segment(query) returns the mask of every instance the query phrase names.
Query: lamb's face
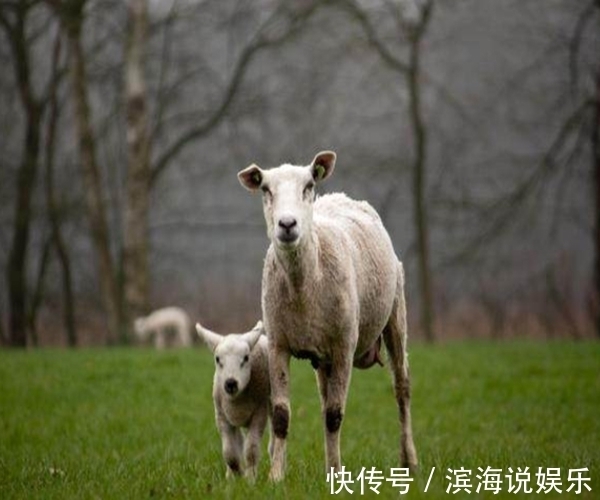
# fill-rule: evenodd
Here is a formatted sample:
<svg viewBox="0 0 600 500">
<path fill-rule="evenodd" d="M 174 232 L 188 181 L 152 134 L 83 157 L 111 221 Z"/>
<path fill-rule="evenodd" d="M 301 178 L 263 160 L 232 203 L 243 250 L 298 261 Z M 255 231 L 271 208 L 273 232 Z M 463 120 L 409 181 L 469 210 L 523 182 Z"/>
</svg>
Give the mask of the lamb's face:
<svg viewBox="0 0 600 500">
<path fill-rule="evenodd" d="M 301 241 L 309 236 L 312 228 L 312 208 L 315 196 L 314 192 L 315 184 L 327 178 L 332 173 L 335 163 L 336 155 L 332 152 L 323 152 L 318 154 L 310 165 L 305 167 L 293 166 L 288 164 L 269 170 L 263 170 L 254 164 L 238 174 L 239 179 L 243 186 L 252 191 L 262 190 L 263 196 L 263 208 L 269 237 L 275 246 L 282 249 L 288 249 L 295 248 Z"/>
<path fill-rule="evenodd" d="M 214 353 L 216 376 L 216 382 L 226 396 L 234 398 L 246 388 L 250 380 L 251 370 L 250 356 L 251 350 L 247 342 L 241 339 L 242 335 L 228 335 L 218 346 Z"/>
<path fill-rule="evenodd" d="M 212 351 L 214 355 L 215 367 L 215 383 L 221 392 L 227 397 L 234 398 L 246 389 L 251 377 L 251 353 L 262 333 L 263 327 L 260 320 L 251 331 L 243 334 L 230 334 L 226 336 L 219 335 L 203 327 L 197 322 L 196 329 L 199 335 Z"/>
</svg>

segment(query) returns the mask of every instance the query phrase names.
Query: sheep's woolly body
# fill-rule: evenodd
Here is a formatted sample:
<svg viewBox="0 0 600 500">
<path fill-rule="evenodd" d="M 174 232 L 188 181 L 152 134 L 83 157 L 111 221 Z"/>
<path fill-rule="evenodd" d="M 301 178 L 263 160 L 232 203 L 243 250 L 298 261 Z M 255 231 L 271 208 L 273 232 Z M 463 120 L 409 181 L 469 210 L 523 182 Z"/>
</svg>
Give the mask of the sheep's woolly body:
<svg viewBox="0 0 600 500">
<path fill-rule="evenodd" d="M 189 317 L 185 311 L 177 307 L 167 307 L 155 311 L 145 317 L 137 319 L 134 324 L 134 330 L 136 334 L 141 340 L 145 340 L 154 334 L 154 344 L 157 349 L 162 349 L 170 344 L 169 337 L 173 337 L 172 345 L 188 347 L 192 345 L 191 334 L 191 323 Z"/>
<path fill-rule="evenodd" d="M 394 252 L 390 238 L 375 210 L 366 202 L 353 200 L 341 193 L 314 198 L 314 185 L 330 176 L 335 165 L 336 153 L 322 151 L 307 168 L 287 164 L 267 171 L 252 165 L 237 175 L 242 185 L 252 191 L 262 190 L 264 214 L 271 243 L 264 263 L 262 283 L 262 301 L 263 319 L 269 338 L 269 364 L 273 412 L 274 445 L 270 478 L 280 481 L 284 475 L 287 432 L 291 415 L 289 400 L 289 356 L 309 359 L 316 370 L 324 419 L 327 470 L 341 468 L 339 439 L 351 375 L 352 367 L 367 368 L 380 361 L 379 350 L 383 339 L 387 350 L 392 373 L 402 432 L 400 443 L 402 465 L 414 467 L 418 464 L 412 436 L 410 409 L 410 386 L 406 346 L 407 335 L 403 269 Z"/>
<path fill-rule="evenodd" d="M 302 258 L 296 261 L 293 255 L 278 255 L 276 247 L 271 244 L 266 257 L 262 284 L 265 327 L 272 339 L 282 347 L 288 347 L 293 354 L 314 355 L 326 364 L 342 346 L 351 348 L 357 360 L 373 346 L 381 334 L 390 315 L 396 290 L 398 263 L 390 240 L 377 214 L 368 203 L 355 201 L 340 193 L 318 197 L 314 203 L 311 259 L 301 247 Z M 342 319 L 346 322 L 356 322 L 359 334 L 357 338 L 344 337 L 340 323 Z"/>
</svg>

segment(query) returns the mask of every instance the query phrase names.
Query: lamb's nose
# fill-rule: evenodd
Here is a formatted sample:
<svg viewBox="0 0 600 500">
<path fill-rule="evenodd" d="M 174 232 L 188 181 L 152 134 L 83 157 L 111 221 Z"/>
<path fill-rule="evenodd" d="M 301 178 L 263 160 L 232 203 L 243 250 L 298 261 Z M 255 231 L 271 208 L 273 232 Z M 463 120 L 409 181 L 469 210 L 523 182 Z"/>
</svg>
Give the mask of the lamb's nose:
<svg viewBox="0 0 600 500">
<path fill-rule="evenodd" d="M 230 378 L 225 381 L 225 382 L 224 386 L 225 390 L 228 394 L 232 395 L 236 393 L 238 389 L 238 384 L 236 380 L 231 378 Z"/>
<path fill-rule="evenodd" d="M 292 216 L 282 216 L 279 221 L 278 224 L 281 228 L 286 230 L 288 232 L 297 225 L 297 223 L 296 219 Z"/>
</svg>

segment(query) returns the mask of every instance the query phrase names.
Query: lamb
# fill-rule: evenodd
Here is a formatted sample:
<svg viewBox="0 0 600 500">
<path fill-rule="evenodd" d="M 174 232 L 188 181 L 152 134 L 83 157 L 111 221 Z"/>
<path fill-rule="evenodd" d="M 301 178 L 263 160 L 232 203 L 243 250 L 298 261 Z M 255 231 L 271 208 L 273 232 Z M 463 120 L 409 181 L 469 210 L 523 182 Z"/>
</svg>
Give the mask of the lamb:
<svg viewBox="0 0 600 500">
<path fill-rule="evenodd" d="M 270 245 L 264 263 L 262 283 L 262 314 L 269 341 L 269 355 L 274 437 L 270 479 L 277 482 L 284 478 L 286 442 L 291 415 L 289 398 L 290 376 L 290 357 L 309 359 L 315 370 L 320 395 L 325 435 L 326 470 L 341 470 L 340 433 L 353 366 L 364 369 L 381 362 L 380 349 L 382 337 L 387 351 L 392 373 L 401 429 L 400 457 L 403 467 L 417 468 L 417 455 L 412 436 L 409 369 L 407 357 L 407 329 L 403 266 L 396 256 L 389 236 L 375 210 L 366 202 L 353 200 L 340 193 L 315 197 L 315 185 L 327 179 L 333 172 L 336 160 L 335 152 L 324 151 L 317 154 L 309 166 L 283 165 L 266 171 L 253 164 L 237 174 L 241 184 L 252 192 L 262 191 L 263 208 Z"/>
<path fill-rule="evenodd" d="M 196 330 L 215 355 L 215 372 L 213 384 L 213 396 L 216 423 L 222 440 L 222 453 L 227 466 L 227 478 L 244 473 L 249 480 L 255 481 L 260 453 L 260 443 L 271 414 L 267 337 L 263 335 L 263 322 L 259 321 L 251 331 L 243 334 L 231 334 L 224 336 L 214 333 L 197 323 Z M 242 428 L 247 430 L 245 436 L 241 433 Z"/>
<path fill-rule="evenodd" d="M 139 340 L 146 341 L 152 336 L 154 336 L 154 344 L 157 349 L 161 350 L 170 345 L 177 346 L 188 347 L 192 345 L 191 330 L 191 322 L 186 312 L 180 308 L 174 307 L 168 307 L 156 310 L 146 317 L 137 318 L 134 323 L 134 331 Z"/>
</svg>

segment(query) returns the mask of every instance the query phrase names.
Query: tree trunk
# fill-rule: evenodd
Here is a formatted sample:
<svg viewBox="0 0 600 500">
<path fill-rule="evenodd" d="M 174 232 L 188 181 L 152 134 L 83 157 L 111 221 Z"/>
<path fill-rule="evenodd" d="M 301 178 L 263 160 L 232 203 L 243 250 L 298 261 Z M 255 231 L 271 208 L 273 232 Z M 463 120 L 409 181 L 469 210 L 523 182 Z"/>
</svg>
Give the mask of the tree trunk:
<svg viewBox="0 0 600 500">
<path fill-rule="evenodd" d="M 150 177 L 150 147 L 146 89 L 144 71 L 144 55 L 147 27 L 147 0 L 129 0 L 129 22 L 125 61 L 125 83 L 127 114 L 128 167 L 127 174 L 123 260 L 124 272 L 125 318 L 129 329 L 134 318 L 147 313 L 149 298 L 148 244 L 148 220 Z"/>
<path fill-rule="evenodd" d="M 85 195 L 93 243 L 97 256 L 98 276 L 103 303 L 107 319 L 109 341 L 121 340 L 119 294 L 110 246 L 110 241 L 101 176 L 95 156 L 95 138 L 93 133 L 87 95 L 87 82 L 85 73 L 84 58 L 80 37 L 83 20 L 82 10 L 85 2 L 74 2 L 64 9 L 62 22 L 66 30 L 69 44 L 72 91 L 74 102 L 76 130 L 78 137 L 80 159 L 84 183 Z"/>
<path fill-rule="evenodd" d="M 407 74 L 410 100 L 410 116 L 414 137 L 414 143 L 415 147 L 413 165 L 413 197 L 414 204 L 413 211 L 416 234 L 416 244 L 418 265 L 421 314 L 421 324 L 425 338 L 429 342 L 435 341 L 434 322 L 433 289 L 430 257 L 429 234 L 429 224 L 426 195 L 427 136 L 427 132 L 423 121 L 420 88 L 420 41 L 428 18 L 424 17 L 418 29 L 411 39 L 409 70 Z"/>
<path fill-rule="evenodd" d="M 26 126 L 21 163 L 18 172 L 16 192 L 16 199 L 12 241 L 7 264 L 7 272 L 9 303 L 9 345 L 16 347 L 25 347 L 27 343 L 27 259 L 32 211 L 31 206 L 32 196 L 37 174 L 39 157 L 41 122 L 43 114 L 43 105 L 34 97 L 25 27 L 28 10 L 26 5 L 15 10 L 16 18 L 12 25 L 3 15 L 1 20 L 10 45 L 21 102 L 25 113 Z"/>
<path fill-rule="evenodd" d="M 596 92 L 594 121 L 592 127 L 593 161 L 594 192 L 595 200 L 594 250 L 594 287 L 593 310 L 596 334 L 600 338 L 600 71 L 596 77 Z"/>
<path fill-rule="evenodd" d="M 46 241 L 43 247 L 40 259 L 38 273 L 34 288 L 29 301 L 28 314 L 28 318 L 27 316 L 29 337 L 32 345 L 37 347 L 39 339 L 37 329 L 37 314 L 40 306 L 41 306 L 44 295 L 46 276 L 50 258 L 52 244 L 51 237 L 46 240 Z"/>
<path fill-rule="evenodd" d="M 70 347 L 75 347 L 78 343 L 75 319 L 75 306 L 72 283 L 71 265 L 66 243 L 62 234 L 60 210 L 56 198 L 54 186 L 54 154 L 56 129 L 59 113 L 57 98 L 57 79 L 53 78 L 54 84 L 50 91 L 49 97 L 49 112 L 45 148 L 46 161 L 45 165 L 46 169 L 46 203 L 48 219 L 50 224 L 52 242 L 58 258 L 61 270 L 62 278 L 64 323 L 67 343 Z M 53 70 L 54 76 L 58 71 L 58 67 L 61 49 L 60 36 L 58 33 L 53 53 Z"/>
<path fill-rule="evenodd" d="M 27 342 L 27 283 L 26 276 L 27 254 L 29 242 L 31 215 L 31 200 L 37 174 L 40 134 L 40 108 L 36 105 L 31 105 L 27 111 L 27 127 L 23 155 L 23 160 L 18 172 L 17 191 L 13 237 L 8 262 L 9 309 L 10 313 L 9 338 L 10 345 L 16 347 L 25 347 Z"/>
</svg>

